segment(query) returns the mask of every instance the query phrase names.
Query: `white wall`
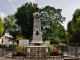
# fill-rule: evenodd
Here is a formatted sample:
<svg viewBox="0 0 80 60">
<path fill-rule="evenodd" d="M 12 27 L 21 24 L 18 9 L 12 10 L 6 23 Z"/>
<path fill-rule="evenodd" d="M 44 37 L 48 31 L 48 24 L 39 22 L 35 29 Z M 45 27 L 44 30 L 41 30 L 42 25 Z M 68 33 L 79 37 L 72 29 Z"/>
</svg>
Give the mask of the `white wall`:
<svg viewBox="0 0 80 60">
<path fill-rule="evenodd" d="M 45 46 L 49 46 L 50 45 L 50 41 L 45 41 L 44 44 Z"/>
<path fill-rule="evenodd" d="M 19 45 L 23 47 L 25 47 L 29 46 L 29 40 L 19 40 Z"/>
</svg>

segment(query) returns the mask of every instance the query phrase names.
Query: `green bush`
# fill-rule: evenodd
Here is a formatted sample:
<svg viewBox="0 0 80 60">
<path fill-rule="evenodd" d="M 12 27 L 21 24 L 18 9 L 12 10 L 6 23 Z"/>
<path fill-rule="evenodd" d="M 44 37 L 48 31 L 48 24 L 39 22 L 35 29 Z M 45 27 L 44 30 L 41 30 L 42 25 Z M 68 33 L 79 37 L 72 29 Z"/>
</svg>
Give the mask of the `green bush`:
<svg viewBox="0 0 80 60">
<path fill-rule="evenodd" d="M 9 44 L 9 46 L 17 46 L 17 44 Z"/>
<path fill-rule="evenodd" d="M 16 49 L 16 50 L 20 50 L 22 47 L 21 46 L 17 46 Z"/>
<path fill-rule="evenodd" d="M 60 44 L 57 45 L 59 46 L 68 46 L 65 44 L 60 43 Z"/>
<path fill-rule="evenodd" d="M 27 47 L 24 47 L 24 51 L 27 51 Z"/>
<path fill-rule="evenodd" d="M 54 45 L 49 45 L 48 48 L 50 52 L 53 48 L 55 49 Z"/>
<path fill-rule="evenodd" d="M 27 51 L 27 47 L 24 47 L 18 46 L 17 45 L 16 50 L 21 50 L 21 49 L 25 51 Z"/>
</svg>

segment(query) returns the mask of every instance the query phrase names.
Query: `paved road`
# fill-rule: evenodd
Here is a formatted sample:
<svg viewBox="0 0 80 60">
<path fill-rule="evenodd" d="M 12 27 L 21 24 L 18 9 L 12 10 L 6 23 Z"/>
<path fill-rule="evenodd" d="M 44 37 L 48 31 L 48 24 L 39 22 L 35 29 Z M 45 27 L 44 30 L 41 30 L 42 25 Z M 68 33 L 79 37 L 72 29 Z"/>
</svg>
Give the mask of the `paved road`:
<svg viewBox="0 0 80 60">
<path fill-rule="evenodd" d="M 7 58 L 0 58 L 0 60 L 47 60 L 42 58 L 37 59 L 39 58 L 35 59 L 22 59 L 24 58 L 20 59 L 22 58 L 17 59 Z M 48 60 L 61 60 L 61 58 L 56 58 L 51 57 L 51 58 L 46 59 Z"/>
<path fill-rule="evenodd" d="M 12 60 L 12 58 L 9 58 L 1 57 L 0 60 Z"/>
</svg>

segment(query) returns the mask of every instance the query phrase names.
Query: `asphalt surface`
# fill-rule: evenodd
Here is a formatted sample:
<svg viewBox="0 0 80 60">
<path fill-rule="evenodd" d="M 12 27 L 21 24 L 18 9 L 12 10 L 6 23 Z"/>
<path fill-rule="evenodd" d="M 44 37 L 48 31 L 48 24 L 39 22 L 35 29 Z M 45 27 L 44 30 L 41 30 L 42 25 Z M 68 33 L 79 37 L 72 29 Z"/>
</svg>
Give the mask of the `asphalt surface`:
<svg viewBox="0 0 80 60">
<path fill-rule="evenodd" d="M 1 57 L 0 60 L 12 60 L 12 58 L 9 58 Z"/>
</svg>

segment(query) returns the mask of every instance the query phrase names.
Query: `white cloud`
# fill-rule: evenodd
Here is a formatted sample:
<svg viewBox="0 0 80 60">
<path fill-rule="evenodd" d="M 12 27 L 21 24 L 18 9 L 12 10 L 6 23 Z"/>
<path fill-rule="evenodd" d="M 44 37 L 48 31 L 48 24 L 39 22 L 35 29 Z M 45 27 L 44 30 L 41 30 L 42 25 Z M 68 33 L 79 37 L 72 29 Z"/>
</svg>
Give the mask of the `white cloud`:
<svg viewBox="0 0 80 60">
<path fill-rule="evenodd" d="M 12 3 L 12 7 L 15 7 L 14 3 L 13 5 Z"/>
<path fill-rule="evenodd" d="M 35 0 L 28 0 L 28 2 L 36 3 L 35 2 Z"/>
<path fill-rule="evenodd" d="M 8 15 L 3 12 L 0 12 L 0 16 L 2 19 Z"/>
<path fill-rule="evenodd" d="M 12 0 L 7 0 L 10 2 L 12 2 Z"/>
<path fill-rule="evenodd" d="M 6 1 L 10 2 L 12 8 L 15 8 L 16 7 L 14 3 L 14 1 L 17 1 L 15 0 L 8 0 Z M 9 6 L 10 8 L 10 5 Z"/>
<path fill-rule="evenodd" d="M 14 0 L 7 0 L 10 2 L 16 1 Z"/>
</svg>

